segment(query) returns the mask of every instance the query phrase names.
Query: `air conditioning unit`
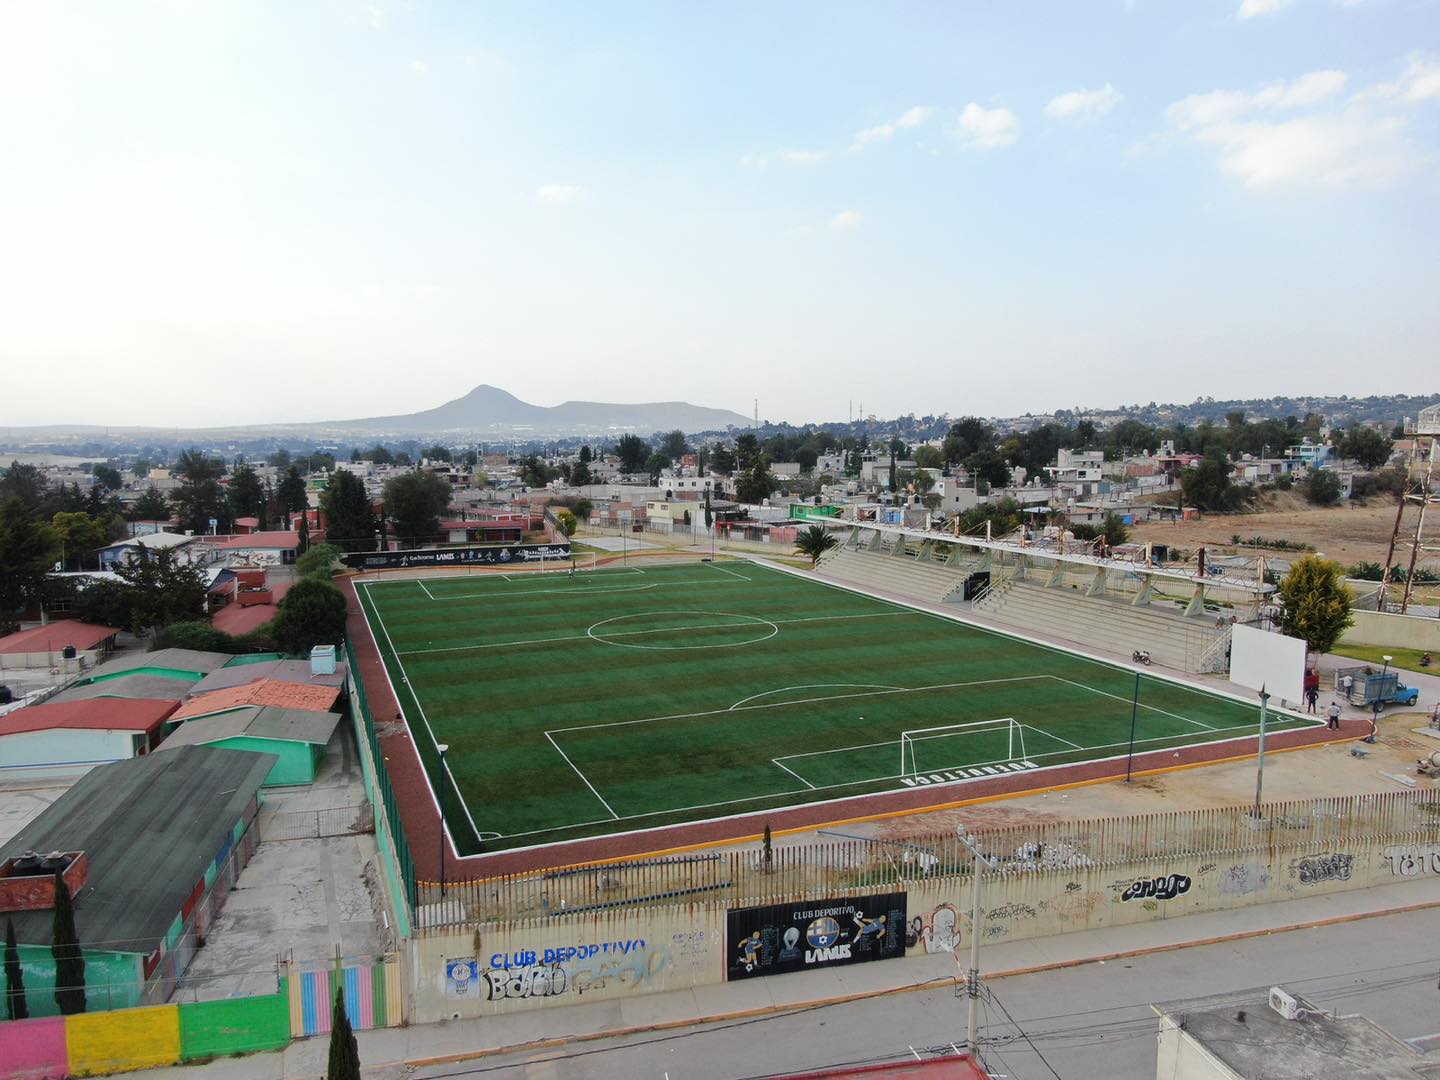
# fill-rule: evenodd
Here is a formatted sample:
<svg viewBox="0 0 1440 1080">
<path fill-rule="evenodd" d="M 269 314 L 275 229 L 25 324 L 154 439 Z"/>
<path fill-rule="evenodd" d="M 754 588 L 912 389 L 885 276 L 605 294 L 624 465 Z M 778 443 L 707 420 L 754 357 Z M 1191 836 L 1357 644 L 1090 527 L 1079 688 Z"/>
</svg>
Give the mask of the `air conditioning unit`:
<svg viewBox="0 0 1440 1080">
<path fill-rule="evenodd" d="M 1302 1008 L 1298 999 L 1280 987 L 1272 987 L 1269 992 L 1269 1006 L 1287 1020 L 1296 1020 L 1300 1018 Z"/>
</svg>

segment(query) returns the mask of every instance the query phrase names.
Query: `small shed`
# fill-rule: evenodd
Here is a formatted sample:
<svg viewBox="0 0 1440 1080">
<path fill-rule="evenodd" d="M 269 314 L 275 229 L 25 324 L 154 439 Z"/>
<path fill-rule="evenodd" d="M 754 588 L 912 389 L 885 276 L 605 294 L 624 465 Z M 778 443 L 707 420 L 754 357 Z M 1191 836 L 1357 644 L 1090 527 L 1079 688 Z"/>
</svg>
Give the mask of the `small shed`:
<svg viewBox="0 0 1440 1080">
<path fill-rule="evenodd" d="M 266 787 L 295 785 L 312 783 L 329 741 L 340 719 L 337 713 L 299 710 L 268 706 L 247 706 L 227 712 L 190 720 L 169 735 L 156 752 L 171 751 L 185 746 L 208 745 L 275 755 L 278 760 L 263 782 Z"/>
<path fill-rule="evenodd" d="M 309 711 L 328 712 L 333 708 L 340 695 L 340 688 L 323 685 L 307 685 L 272 679 L 262 679 L 254 682 L 198 694 L 189 699 L 172 716 L 177 721 L 225 712 L 248 705 L 271 706 Z"/>
<path fill-rule="evenodd" d="M 74 672 L 97 663 L 114 648 L 115 639 L 122 632 L 117 628 L 71 620 L 57 620 L 47 624 L 0 637 L 0 668 L 57 668 Z"/>
<path fill-rule="evenodd" d="M 9 779 L 81 774 L 105 764 L 144 755 L 157 743 L 164 723 L 179 707 L 178 700 L 96 698 L 61 702 L 51 702 L 15 709 L 0 718 L 0 777 Z"/>
</svg>

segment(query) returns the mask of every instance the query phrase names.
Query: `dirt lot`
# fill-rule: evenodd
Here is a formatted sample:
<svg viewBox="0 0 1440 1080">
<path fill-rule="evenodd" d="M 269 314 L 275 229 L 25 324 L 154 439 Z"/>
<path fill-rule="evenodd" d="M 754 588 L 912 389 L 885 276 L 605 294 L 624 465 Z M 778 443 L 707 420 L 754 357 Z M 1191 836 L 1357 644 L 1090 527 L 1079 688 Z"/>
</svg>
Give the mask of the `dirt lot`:
<svg viewBox="0 0 1440 1080">
<path fill-rule="evenodd" d="M 1383 564 L 1395 519 L 1395 505 L 1377 497 L 1364 506 L 1319 509 L 1307 506 L 1301 498 L 1284 493 L 1275 494 L 1266 510 L 1235 514 L 1208 514 L 1198 521 L 1174 523 L 1146 523 L 1132 528 L 1133 541 L 1163 543 L 1193 549 L 1201 545 L 1228 547 L 1234 534 L 1246 539 L 1258 536 L 1307 543 L 1328 557 L 1348 566 L 1365 560 Z M 1427 563 L 1440 570 L 1440 559 L 1432 555 Z M 1407 514 L 1406 525 L 1413 528 L 1414 510 Z M 1440 542 L 1438 533 L 1431 542 Z"/>
</svg>

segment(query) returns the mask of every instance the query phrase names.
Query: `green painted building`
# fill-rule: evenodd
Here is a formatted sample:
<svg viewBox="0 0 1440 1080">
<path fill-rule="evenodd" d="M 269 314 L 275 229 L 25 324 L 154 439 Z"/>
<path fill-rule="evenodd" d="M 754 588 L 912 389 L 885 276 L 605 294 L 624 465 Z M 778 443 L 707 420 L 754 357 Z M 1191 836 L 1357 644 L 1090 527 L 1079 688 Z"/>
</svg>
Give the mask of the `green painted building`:
<svg viewBox="0 0 1440 1080">
<path fill-rule="evenodd" d="M 289 709 L 271 706 L 245 706 L 189 720 L 169 735 L 155 752 L 159 753 L 187 746 L 206 745 L 273 755 L 278 760 L 262 784 L 267 787 L 307 784 L 313 781 L 329 740 L 340 720 L 337 713 Z"/>
</svg>

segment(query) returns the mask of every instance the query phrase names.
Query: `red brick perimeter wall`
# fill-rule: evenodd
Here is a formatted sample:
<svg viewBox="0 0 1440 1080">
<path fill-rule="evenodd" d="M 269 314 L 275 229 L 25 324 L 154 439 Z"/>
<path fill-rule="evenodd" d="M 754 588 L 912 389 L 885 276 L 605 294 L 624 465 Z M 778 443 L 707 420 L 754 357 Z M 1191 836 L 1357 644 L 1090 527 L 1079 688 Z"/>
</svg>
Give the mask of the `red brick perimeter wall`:
<svg viewBox="0 0 1440 1080">
<path fill-rule="evenodd" d="M 1124 759 L 1090 762 L 962 782 L 931 785 L 866 796 L 839 799 L 808 807 L 770 810 L 744 816 L 649 829 L 642 832 L 555 843 L 539 848 L 454 859 L 454 847 L 447 856 L 446 875 L 451 879 L 482 877 L 653 854 L 664 851 L 758 836 L 767 823 L 776 833 L 860 818 L 986 800 L 1123 777 L 1126 771 Z M 439 879 L 439 815 L 407 727 L 394 723 L 401 715 L 376 644 L 356 595 L 352 578 L 337 581 L 348 602 L 348 630 L 385 757 L 420 880 Z M 1246 736 L 1214 744 L 1136 754 L 1133 767 L 1135 775 L 1225 760 L 1255 753 L 1257 737 Z M 1319 726 L 1269 734 L 1267 750 L 1285 750 L 1354 738 L 1369 732 L 1368 721 L 1348 721 L 1339 733 Z M 483 821 L 483 806 L 470 807 L 476 818 Z"/>
</svg>

